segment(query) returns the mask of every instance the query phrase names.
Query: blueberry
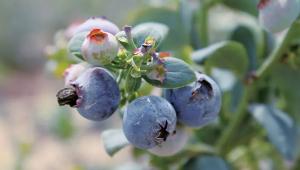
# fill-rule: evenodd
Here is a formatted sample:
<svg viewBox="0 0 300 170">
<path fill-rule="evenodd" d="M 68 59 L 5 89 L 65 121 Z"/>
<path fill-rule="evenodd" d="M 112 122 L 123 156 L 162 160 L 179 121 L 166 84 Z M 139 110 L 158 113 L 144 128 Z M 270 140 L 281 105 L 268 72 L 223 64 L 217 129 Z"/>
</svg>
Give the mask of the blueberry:
<svg viewBox="0 0 300 170">
<path fill-rule="evenodd" d="M 176 134 L 171 135 L 165 142 L 150 149 L 148 151 L 158 156 L 171 156 L 178 153 L 179 152 L 186 146 L 188 139 L 188 133 L 182 128 L 177 128 L 176 130 Z"/>
<path fill-rule="evenodd" d="M 274 33 L 282 31 L 290 26 L 297 18 L 299 14 L 300 10 L 300 1 L 298 0 L 260 0 L 259 5 L 258 3 L 259 13 L 259 23 L 266 29 Z"/>
<path fill-rule="evenodd" d="M 68 86 L 79 77 L 80 74 L 90 66 L 86 63 L 80 63 L 78 64 L 71 64 L 64 72 L 65 87 L 66 86 Z"/>
<path fill-rule="evenodd" d="M 145 149 L 149 149 L 154 147 L 162 143 L 167 140 L 167 138 L 175 132 L 176 122 L 176 114 L 174 109 L 170 103 L 162 97 L 154 96 L 143 96 L 132 101 L 127 107 L 124 114 L 123 119 L 123 130 L 126 137 L 131 144 L 138 148 Z"/>
<path fill-rule="evenodd" d="M 164 95 L 167 100 L 173 105 L 176 111 L 178 121 L 186 125 L 193 127 L 200 127 L 205 125 L 213 120 L 217 117 L 221 107 L 221 94 L 220 90 L 218 86 L 211 78 L 206 75 L 201 73 L 196 73 L 197 81 L 190 84 L 181 88 L 175 89 L 169 89 L 165 91 Z"/>
<path fill-rule="evenodd" d="M 81 32 L 91 31 L 93 29 L 100 29 L 106 32 L 110 33 L 114 35 L 120 31 L 118 27 L 115 24 L 104 18 L 98 17 L 92 17 L 90 18 L 77 27 L 74 34 Z"/>
<path fill-rule="evenodd" d="M 76 80 L 71 83 L 71 86 L 65 88 L 61 90 L 57 93 L 58 103 L 61 105 L 68 105 L 76 107 L 79 113 L 84 117 L 91 120 L 99 121 L 104 120 L 111 116 L 115 112 L 118 107 L 120 100 L 120 94 L 119 90 L 118 85 L 110 73 L 106 70 L 102 68 L 98 67 L 89 68 L 79 76 Z"/>
<path fill-rule="evenodd" d="M 115 37 L 111 34 L 107 32 L 105 32 L 100 29 L 94 29 L 89 32 L 82 45 L 81 50 L 83 57 L 88 63 L 95 65 L 106 65 L 112 62 L 117 55 L 119 48 L 118 42 Z"/>
</svg>

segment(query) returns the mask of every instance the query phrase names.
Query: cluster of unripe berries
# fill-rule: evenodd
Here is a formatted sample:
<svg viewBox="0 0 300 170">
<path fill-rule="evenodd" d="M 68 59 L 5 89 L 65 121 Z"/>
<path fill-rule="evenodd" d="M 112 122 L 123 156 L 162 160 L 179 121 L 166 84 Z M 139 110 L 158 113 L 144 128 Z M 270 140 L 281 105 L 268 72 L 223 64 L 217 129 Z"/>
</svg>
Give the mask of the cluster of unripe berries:
<svg viewBox="0 0 300 170">
<path fill-rule="evenodd" d="M 125 106 L 123 117 L 123 131 L 128 141 L 137 148 L 148 149 L 155 154 L 164 155 L 174 154 L 179 148 L 175 144 L 183 138 L 182 129 L 177 129 L 176 125 L 180 124 L 192 127 L 202 127 L 215 119 L 218 115 L 221 105 L 221 93 L 219 87 L 211 78 L 204 74 L 199 72 L 191 72 L 192 77 L 196 77 L 194 81 L 188 83 L 177 88 L 164 88 L 162 97 L 158 96 L 142 96 L 134 95 L 141 85 L 141 76 L 147 81 L 155 81 L 162 84 L 168 78 L 166 74 L 168 68 L 163 63 L 169 59 L 159 55 L 155 48 L 155 40 L 151 37 L 147 37 L 140 47 L 134 48 L 136 44 L 132 41 L 130 27 L 125 27 L 125 36 L 128 48 L 115 36 L 121 32 L 116 25 L 105 19 L 101 18 L 92 18 L 81 24 L 75 27 L 72 31 L 72 36 L 82 34 L 84 37 L 79 55 L 84 62 L 71 65 L 65 72 L 65 87 L 57 93 L 57 97 L 59 105 L 68 105 L 75 108 L 84 117 L 90 120 L 101 121 L 108 118 L 121 107 Z M 126 81 L 125 85 L 121 83 L 122 79 L 120 74 L 126 73 L 125 78 L 131 77 L 130 81 Z M 124 103 L 123 95 L 124 88 L 127 92 L 124 97 L 129 96 Z M 121 60 L 126 60 L 125 65 Z M 124 54 L 128 55 L 124 59 Z"/>
</svg>

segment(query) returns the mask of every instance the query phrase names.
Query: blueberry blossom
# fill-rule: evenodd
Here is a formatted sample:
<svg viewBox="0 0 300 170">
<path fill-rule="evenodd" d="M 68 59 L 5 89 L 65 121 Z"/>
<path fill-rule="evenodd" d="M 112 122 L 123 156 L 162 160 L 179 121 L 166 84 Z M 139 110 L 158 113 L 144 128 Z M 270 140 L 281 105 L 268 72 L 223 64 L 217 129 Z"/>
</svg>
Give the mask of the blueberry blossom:
<svg viewBox="0 0 300 170">
<path fill-rule="evenodd" d="M 110 63 L 117 56 L 119 48 L 118 43 L 115 37 L 111 34 L 107 32 L 104 32 L 100 29 L 92 29 L 85 39 L 82 45 L 81 50 L 84 59 L 89 63 L 95 65 L 106 65 Z"/>
<path fill-rule="evenodd" d="M 300 1 L 298 0 L 260 0 L 259 5 L 258 3 L 259 15 L 259 21 L 262 26 L 269 31 L 273 32 L 274 33 L 282 31 L 287 28 L 295 21 L 299 14 L 300 10 Z"/>
<path fill-rule="evenodd" d="M 76 28 L 75 33 L 75 34 L 81 32 L 88 32 L 94 29 L 100 29 L 106 32 L 110 33 L 114 35 L 120 31 L 118 27 L 113 23 L 106 19 L 102 17 L 91 17 Z"/>
<path fill-rule="evenodd" d="M 88 119 L 98 121 L 104 120 L 111 116 L 115 112 L 119 105 L 120 99 L 120 94 L 118 85 L 111 74 L 106 70 L 102 68 L 98 67 L 89 68 L 79 76 L 76 80 L 71 82 L 69 87 L 64 88 L 57 93 L 57 97 L 59 105 L 70 105 L 71 107 L 75 107 L 82 116 Z"/>
<path fill-rule="evenodd" d="M 127 107 L 124 114 L 123 119 L 123 130 L 126 137 L 131 144 L 138 148 L 145 149 L 149 149 L 161 144 L 167 140 L 169 136 L 173 135 L 175 131 L 176 123 L 176 114 L 174 109 L 172 105 L 168 101 L 161 97 L 155 96 L 143 96 L 132 101 Z"/>
</svg>

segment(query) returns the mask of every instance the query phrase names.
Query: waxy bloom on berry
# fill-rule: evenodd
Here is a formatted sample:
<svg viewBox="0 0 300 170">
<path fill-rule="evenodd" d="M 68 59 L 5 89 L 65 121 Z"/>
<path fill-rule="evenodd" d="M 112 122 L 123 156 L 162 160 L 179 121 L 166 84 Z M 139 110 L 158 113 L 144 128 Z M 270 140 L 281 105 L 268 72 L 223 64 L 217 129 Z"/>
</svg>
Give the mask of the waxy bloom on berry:
<svg viewBox="0 0 300 170">
<path fill-rule="evenodd" d="M 120 31 L 118 27 L 115 24 L 104 18 L 98 17 L 93 17 L 84 22 L 80 25 L 78 27 L 75 31 L 75 33 L 90 31 L 94 29 L 100 29 L 106 32 L 110 33 L 114 35 Z"/>
<path fill-rule="evenodd" d="M 290 26 L 295 21 L 299 14 L 300 10 L 300 0 L 260 0 L 259 5 L 258 3 L 259 15 L 259 21 L 262 26 L 269 31 L 273 32 L 274 33 L 282 31 Z"/>
<path fill-rule="evenodd" d="M 95 65 L 105 65 L 110 63 L 117 55 L 119 47 L 116 38 L 111 34 L 107 32 L 105 32 L 100 29 L 93 29 L 87 36 L 84 41 L 81 48 L 81 51 L 84 58 L 88 63 Z"/>
<path fill-rule="evenodd" d="M 88 67 L 88 64 L 86 63 L 81 63 L 77 64 L 71 64 L 64 72 L 65 87 L 69 85 L 78 78 L 80 74 L 84 72 Z"/>
</svg>

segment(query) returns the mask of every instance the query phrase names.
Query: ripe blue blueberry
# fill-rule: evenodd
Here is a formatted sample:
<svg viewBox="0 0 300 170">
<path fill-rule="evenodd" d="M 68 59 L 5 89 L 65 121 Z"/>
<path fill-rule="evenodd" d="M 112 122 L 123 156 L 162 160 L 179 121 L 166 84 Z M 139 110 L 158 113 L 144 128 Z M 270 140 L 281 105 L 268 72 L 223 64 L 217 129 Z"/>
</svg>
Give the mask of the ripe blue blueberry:
<svg viewBox="0 0 300 170">
<path fill-rule="evenodd" d="M 220 110 L 221 106 L 221 94 L 220 90 L 218 86 L 211 78 L 206 75 L 201 73 L 196 73 L 197 81 L 194 82 L 184 87 L 176 89 L 169 89 L 165 91 L 165 97 L 174 107 L 176 111 L 178 121 L 186 125 L 193 127 L 200 127 L 205 125 L 210 122 L 216 118 Z"/>
<path fill-rule="evenodd" d="M 172 105 L 168 101 L 161 97 L 155 96 L 143 96 L 132 101 L 127 107 L 124 114 L 123 119 L 123 130 L 126 137 L 131 144 L 138 148 L 145 149 L 149 149 L 154 147 L 162 143 L 167 140 L 167 138 L 175 132 L 176 122 L 176 114 L 174 109 Z"/>
<path fill-rule="evenodd" d="M 72 107 L 76 107 L 79 113 L 84 117 L 91 120 L 99 121 L 104 120 L 111 116 L 115 112 L 118 107 L 120 100 L 120 95 L 119 88 L 116 82 L 110 73 L 106 70 L 102 68 L 98 67 L 88 69 L 79 76 L 75 81 L 71 82 L 71 85 L 61 90 L 57 94 L 58 102 L 60 105 L 64 105 L 68 104 Z"/>
</svg>

